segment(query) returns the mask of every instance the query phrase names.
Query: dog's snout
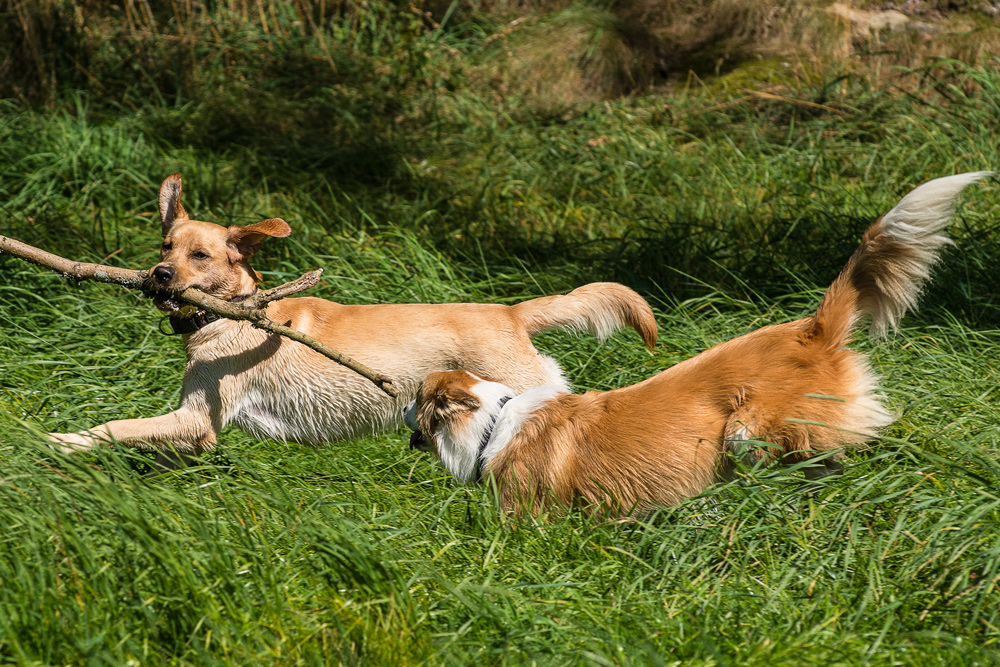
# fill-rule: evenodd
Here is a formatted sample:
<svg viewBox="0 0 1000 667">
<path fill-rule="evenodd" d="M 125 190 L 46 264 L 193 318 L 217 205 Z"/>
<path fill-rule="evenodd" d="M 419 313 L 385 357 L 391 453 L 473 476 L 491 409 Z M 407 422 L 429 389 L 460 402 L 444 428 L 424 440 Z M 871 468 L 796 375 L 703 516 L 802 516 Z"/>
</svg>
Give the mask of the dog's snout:
<svg viewBox="0 0 1000 667">
<path fill-rule="evenodd" d="M 416 419 L 416 400 L 411 400 L 403 411 L 404 424 L 412 430 L 419 430 Z"/>
<path fill-rule="evenodd" d="M 168 266 L 160 264 L 154 267 L 152 273 L 154 280 L 161 285 L 166 285 L 175 277 L 176 273 L 174 269 Z"/>
</svg>

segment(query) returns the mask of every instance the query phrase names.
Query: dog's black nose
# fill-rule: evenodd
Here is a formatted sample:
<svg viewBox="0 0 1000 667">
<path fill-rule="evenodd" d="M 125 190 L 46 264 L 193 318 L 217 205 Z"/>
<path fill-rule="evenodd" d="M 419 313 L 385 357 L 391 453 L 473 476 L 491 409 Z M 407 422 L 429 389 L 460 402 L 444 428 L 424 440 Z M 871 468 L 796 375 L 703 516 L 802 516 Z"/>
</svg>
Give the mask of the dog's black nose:
<svg viewBox="0 0 1000 667">
<path fill-rule="evenodd" d="M 152 273 L 154 280 L 161 285 L 166 285 L 175 277 L 175 270 L 168 266 L 162 265 L 158 265 L 152 269 Z"/>
</svg>

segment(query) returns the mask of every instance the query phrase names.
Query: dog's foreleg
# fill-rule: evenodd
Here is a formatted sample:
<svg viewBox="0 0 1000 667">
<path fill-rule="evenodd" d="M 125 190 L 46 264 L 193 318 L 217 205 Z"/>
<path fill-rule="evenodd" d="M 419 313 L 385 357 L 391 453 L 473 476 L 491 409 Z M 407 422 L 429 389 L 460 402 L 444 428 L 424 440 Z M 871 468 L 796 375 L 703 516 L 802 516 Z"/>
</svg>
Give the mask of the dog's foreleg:
<svg viewBox="0 0 1000 667">
<path fill-rule="evenodd" d="M 47 436 L 64 453 L 82 452 L 117 443 L 134 446 L 154 448 L 165 451 L 174 450 L 182 454 L 195 454 L 212 447 L 216 441 L 216 430 L 208 413 L 189 406 L 184 406 L 170 413 L 152 418 L 117 420 L 77 433 L 51 433 Z"/>
</svg>

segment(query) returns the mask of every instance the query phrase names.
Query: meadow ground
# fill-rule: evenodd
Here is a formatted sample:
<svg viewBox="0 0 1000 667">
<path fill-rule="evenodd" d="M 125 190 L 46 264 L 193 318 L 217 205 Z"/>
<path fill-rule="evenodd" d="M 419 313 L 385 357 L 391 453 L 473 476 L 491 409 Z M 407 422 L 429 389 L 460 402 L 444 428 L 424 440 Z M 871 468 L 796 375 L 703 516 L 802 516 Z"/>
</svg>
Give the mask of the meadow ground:
<svg viewBox="0 0 1000 667">
<path fill-rule="evenodd" d="M 850 453 L 846 474 L 809 488 L 794 468 L 743 469 L 735 481 L 636 523 L 603 523 L 574 514 L 539 525 L 502 518 L 485 489 L 458 487 L 428 455 L 409 451 L 404 430 L 319 448 L 255 439 L 231 428 L 201 466 L 156 479 L 141 477 L 149 456 L 116 448 L 72 458 L 49 451 L 40 434 L 169 411 L 178 399 L 184 352 L 178 339 L 159 335 L 154 308 L 134 293 L 96 283 L 75 285 L 3 255 L 0 265 L 0 661 L 16 664 L 381 664 L 987 665 L 1000 663 L 1000 295 L 997 291 L 999 189 L 995 180 L 968 189 L 952 230 L 954 237 L 917 312 L 884 342 L 860 336 L 898 421 L 866 449 Z M 74 258 L 151 267 L 158 247 L 155 193 L 163 176 L 184 174 L 184 205 L 197 217 L 235 225 L 281 215 L 294 235 L 266 245 L 255 265 L 272 285 L 319 266 L 327 270 L 313 294 L 348 303 L 510 301 L 562 291 L 592 280 L 619 280 L 639 290 L 655 307 L 661 339 L 652 355 L 626 332 L 604 343 L 553 331 L 536 342 L 561 362 L 576 389 L 604 389 L 635 382 L 727 338 L 810 312 L 869 224 L 915 185 L 939 175 L 1000 167 L 1000 76 L 996 62 L 937 61 L 901 73 L 894 88 L 844 70 L 753 85 L 735 73 L 628 98 L 551 108 L 489 97 L 451 58 L 484 37 L 472 21 L 451 35 L 367 34 L 366 53 L 388 40 L 417 59 L 339 60 L 344 88 L 301 89 L 301 117 L 272 89 L 254 96 L 202 82 L 204 95 L 111 103 L 88 88 L 41 105 L 10 99 L 0 111 L 0 232 Z M 431 92 L 415 98 L 390 91 L 377 98 L 372 71 Z"/>
</svg>

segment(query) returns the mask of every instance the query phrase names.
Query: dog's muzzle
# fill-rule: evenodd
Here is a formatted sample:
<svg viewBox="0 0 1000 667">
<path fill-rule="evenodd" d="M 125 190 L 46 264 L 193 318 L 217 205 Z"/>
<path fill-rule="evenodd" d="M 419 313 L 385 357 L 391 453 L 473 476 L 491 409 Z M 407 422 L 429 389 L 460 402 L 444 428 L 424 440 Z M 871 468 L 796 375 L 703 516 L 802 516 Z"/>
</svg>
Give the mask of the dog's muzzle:
<svg viewBox="0 0 1000 667">
<path fill-rule="evenodd" d="M 412 400 L 406 407 L 403 414 L 405 425 L 413 431 L 410 437 L 409 444 L 410 450 L 431 451 L 431 447 L 422 433 L 419 429 L 416 418 L 416 400 Z"/>
<path fill-rule="evenodd" d="M 413 431 L 410 437 L 409 444 L 410 450 L 429 451 L 431 449 L 427 441 L 422 432 L 418 430 L 419 431 Z"/>
<path fill-rule="evenodd" d="M 163 264 L 158 264 L 151 271 L 153 280 L 160 286 L 166 286 L 172 281 L 176 274 L 176 271 L 170 266 Z"/>
<path fill-rule="evenodd" d="M 405 425 L 410 429 L 414 431 L 419 431 L 419 427 L 416 418 L 416 400 L 414 399 L 409 402 L 403 411 L 403 417 Z"/>
<path fill-rule="evenodd" d="M 173 314 L 177 314 L 182 308 L 184 304 L 173 295 L 158 295 L 153 297 L 153 303 L 156 308 L 164 313 Z"/>
<path fill-rule="evenodd" d="M 151 282 L 160 288 L 167 288 L 176 276 L 176 272 L 174 268 L 165 264 L 159 264 L 150 269 L 150 274 Z M 168 314 L 177 315 L 184 305 L 176 296 L 169 294 L 162 293 L 154 295 L 153 300 L 154 306 L 159 310 Z M 193 314 L 194 310 L 188 314 Z"/>
</svg>

